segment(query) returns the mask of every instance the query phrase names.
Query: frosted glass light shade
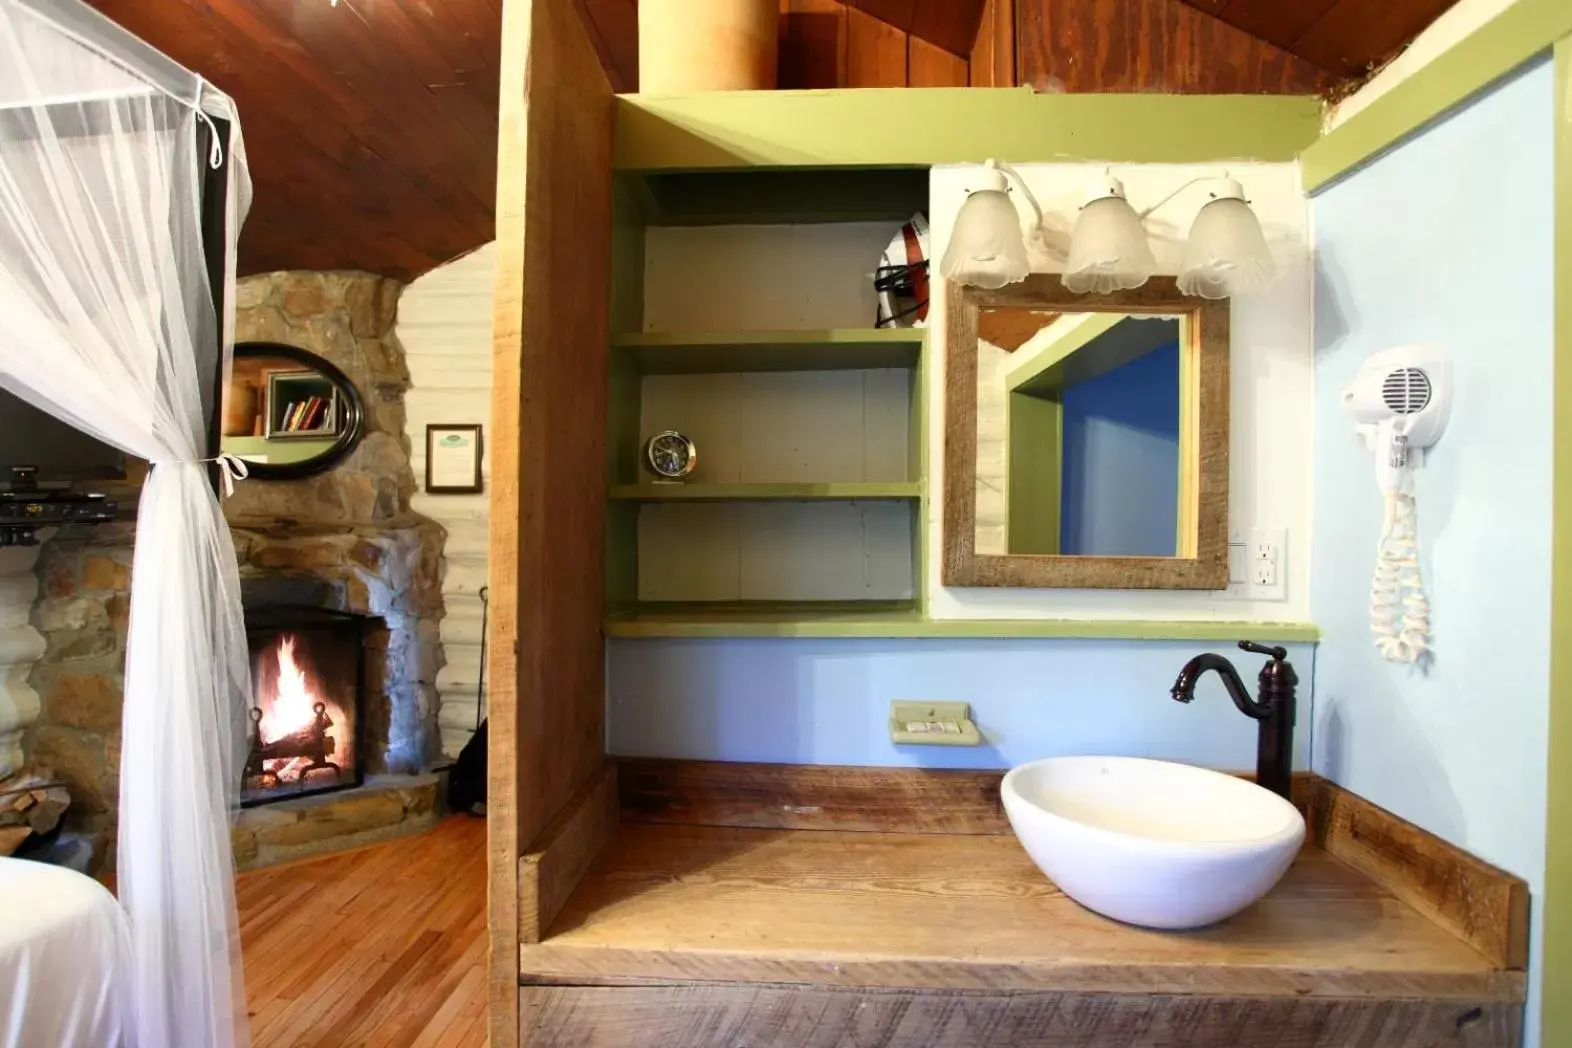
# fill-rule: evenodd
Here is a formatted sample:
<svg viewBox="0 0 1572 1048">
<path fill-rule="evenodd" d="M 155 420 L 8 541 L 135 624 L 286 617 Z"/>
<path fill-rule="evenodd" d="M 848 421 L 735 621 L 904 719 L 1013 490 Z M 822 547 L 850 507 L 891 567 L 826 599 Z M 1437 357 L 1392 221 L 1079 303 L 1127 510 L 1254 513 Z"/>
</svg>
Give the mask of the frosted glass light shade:
<svg viewBox="0 0 1572 1048">
<path fill-rule="evenodd" d="M 963 284 L 992 290 L 1023 280 L 1030 270 L 1019 215 L 1002 186 L 998 189 L 986 189 L 973 192 L 962 205 L 952 230 L 940 268 L 944 278 Z"/>
<path fill-rule="evenodd" d="M 1213 200 L 1202 207 L 1190 230 L 1177 283 L 1182 294 L 1212 299 L 1220 299 L 1253 292 L 1265 287 L 1276 276 L 1276 268 L 1257 218 L 1244 200 L 1232 195 Z"/>
<path fill-rule="evenodd" d="M 1073 293 L 1103 293 L 1139 287 L 1145 283 L 1157 266 L 1140 217 L 1124 198 L 1119 193 L 1090 201 L 1080 212 L 1072 231 L 1068 256 L 1061 283 Z"/>
</svg>

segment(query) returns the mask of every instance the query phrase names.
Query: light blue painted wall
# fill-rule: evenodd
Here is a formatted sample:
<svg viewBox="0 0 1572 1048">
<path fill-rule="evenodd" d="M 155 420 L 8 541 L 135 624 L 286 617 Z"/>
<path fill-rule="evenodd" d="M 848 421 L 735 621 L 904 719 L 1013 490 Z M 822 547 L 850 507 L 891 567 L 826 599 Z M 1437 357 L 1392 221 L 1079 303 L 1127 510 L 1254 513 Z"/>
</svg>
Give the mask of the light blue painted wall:
<svg viewBox="0 0 1572 1048">
<path fill-rule="evenodd" d="M 1316 198 L 1312 207 L 1317 259 L 1315 467 L 1311 614 L 1323 630 L 1315 680 L 1315 768 L 1355 792 L 1529 880 L 1537 894 L 1544 874 L 1551 481 L 1553 76 L 1543 61 Z M 1424 575 L 1432 603 L 1434 663 L 1428 673 L 1383 663 L 1370 642 L 1367 595 L 1382 512 L 1370 460 L 1340 408 L 1338 395 L 1370 352 L 1411 341 L 1445 345 L 1455 361 L 1456 393 L 1450 427 L 1417 477 L 1416 496 Z M 1530 1024 L 1537 1025 L 1537 1002 L 1530 1000 Z"/>
<path fill-rule="evenodd" d="M 1060 551 L 1067 555 L 1174 556 L 1177 533 L 1179 393 L 1179 357 L 1177 340 L 1090 380 L 1067 386 L 1062 393 L 1062 432 L 1063 452 Z"/>
<path fill-rule="evenodd" d="M 1072 754 L 1145 755 L 1228 769 L 1254 769 L 1257 724 L 1236 711 L 1213 674 L 1204 679 L 1191 706 L 1172 701 L 1168 692 L 1185 660 L 1205 649 L 1229 654 L 1252 690 L 1263 659 L 1219 643 L 1064 640 L 614 640 L 608 645 L 609 749 L 615 755 L 744 761 L 940 767 L 1003 767 L 1045 756 Z M 896 699 L 969 701 L 986 742 L 982 748 L 897 747 L 888 740 L 888 704 Z M 1288 645 L 1308 696 L 1314 646 Z M 1308 766 L 1310 716 L 1301 714 L 1296 767 Z"/>
</svg>

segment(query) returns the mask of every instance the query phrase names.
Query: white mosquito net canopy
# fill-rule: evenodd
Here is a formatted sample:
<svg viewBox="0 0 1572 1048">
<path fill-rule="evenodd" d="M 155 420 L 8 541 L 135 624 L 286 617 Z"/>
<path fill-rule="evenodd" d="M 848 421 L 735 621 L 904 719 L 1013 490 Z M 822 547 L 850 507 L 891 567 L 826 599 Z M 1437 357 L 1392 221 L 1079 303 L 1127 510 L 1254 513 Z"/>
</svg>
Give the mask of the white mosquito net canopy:
<svg viewBox="0 0 1572 1048">
<path fill-rule="evenodd" d="M 239 124 L 229 98 L 77 0 L 0 0 L 0 387 L 151 466 L 139 501 L 124 682 L 119 802 L 118 893 L 131 927 L 121 994 L 126 1043 L 144 1048 L 222 1048 L 247 1043 L 229 838 L 249 680 L 234 550 L 212 480 L 217 474 L 210 434 L 221 375 L 227 374 L 233 315 L 233 295 L 235 241 L 251 194 Z"/>
</svg>

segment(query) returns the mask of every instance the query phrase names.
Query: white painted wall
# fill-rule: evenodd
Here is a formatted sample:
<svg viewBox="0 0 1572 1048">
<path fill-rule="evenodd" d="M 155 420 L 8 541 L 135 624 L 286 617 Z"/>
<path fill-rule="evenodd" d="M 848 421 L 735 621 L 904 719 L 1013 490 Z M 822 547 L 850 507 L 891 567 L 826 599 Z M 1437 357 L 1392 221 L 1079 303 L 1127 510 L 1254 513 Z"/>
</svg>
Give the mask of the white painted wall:
<svg viewBox="0 0 1572 1048">
<path fill-rule="evenodd" d="M 440 629 L 447 663 L 437 676 L 442 752 L 455 757 L 471 734 L 475 721 L 481 657 L 482 609 L 479 593 L 487 578 L 488 495 L 425 495 L 425 430 L 428 423 L 481 423 L 489 436 L 494 243 L 470 254 L 433 270 L 408 286 L 400 299 L 395 332 L 405 351 L 412 384 L 405 399 L 412 465 L 419 489 L 411 502 L 414 510 L 441 523 L 447 530 L 443 592 L 447 610 Z M 483 476 L 489 489 L 490 458 L 483 459 Z"/>
<path fill-rule="evenodd" d="M 38 579 L 34 572 L 40 549 L 35 546 L 0 549 L 0 779 L 18 769 L 22 762 L 21 736 L 24 730 L 37 720 L 40 710 L 39 697 L 29 683 L 32 668 L 45 651 L 45 640 L 31 624 L 31 612 L 38 590 Z"/>
<path fill-rule="evenodd" d="M 1311 297 L 1307 211 L 1296 164 L 1229 164 L 1230 173 L 1241 180 L 1265 230 L 1280 272 L 1268 292 L 1232 303 L 1231 425 L 1229 522 L 1231 526 L 1286 528 L 1286 601 L 1238 600 L 1206 592 L 985 589 L 948 589 L 939 585 L 942 500 L 930 499 L 929 613 L 936 618 L 1057 618 L 1308 621 L 1312 394 Z M 1045 210 L 1050 244 L 1063 246 L 1090 180 L 1101 168 L 1084 164 L 1025 165 L 1020 169 Z M 1221 167 L 1194 165 L 1134 165 L 1115 168 L 1137 210 L 1149 206 L 1192 177 L 1219 174 Z M 1162 208 L 1148 222 L 1161 272 L 1175 273 L 1184 235 L 1205 197 L 1196 187 Z M 928 394 L 935 411 L 930 429 L 930 488 L 937 494 L 943 482 L 943 333 L 946 304 L 941 283 L 930 316 L 934 342 Z M 933 169 L 930 196 L 933 258 L 940 259 L 974 168 L 953 166 Z M 1035 256 L 1034 269 L 1052 273 L 1062 269 L 1062 257 Z"/>
<path fill-rule="evenodd" d="M 1530 69 L 1320 194 L 1314 201 L 1317 261 L 1314 617 L 1325 633 L 1317 656 L 1314 692 L 1315 769 L 1387 809 L 1528 880 L 1537 897 L 1545 869 L 1550 584 L 1553 337 L 1553 92 L 1552 67 L 1542 59 Z M 1371 352 L 1415 341 L 1443 346 L 1453 359 L 1455 390 L 1450 426 L 1415 477 L 1421 564 L 1432 605 L 1433 662 L 1426 671 L 1382 662 L 1369 638 L 1369 587 L 1382 511 L 1371 460 L 1340 408 L 1339 395 Z M 1531 977 L 1529 1046 L 1536 1044 L 1539 936 L 1536 930 Z M 1503 165 L 1511 167 L 1510 192 L 1501 192 Z"/>
<path fill-rule="evenodd" d="M 1356 92 L 1332 108 L 1328 115 L 1327 130 L 1337 128 L 1380 98 L 1519 0 L 1458 0 L 1455 4 L 1444 12 L 1411 42 L 1409 46 Z"/>
</svg>

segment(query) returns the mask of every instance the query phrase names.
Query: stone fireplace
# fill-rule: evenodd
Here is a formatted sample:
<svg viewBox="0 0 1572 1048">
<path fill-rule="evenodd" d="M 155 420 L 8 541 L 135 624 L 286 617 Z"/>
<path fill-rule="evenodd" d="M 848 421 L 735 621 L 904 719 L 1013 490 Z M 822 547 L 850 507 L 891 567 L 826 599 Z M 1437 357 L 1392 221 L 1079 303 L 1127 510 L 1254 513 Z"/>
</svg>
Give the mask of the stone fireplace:
<svg viewBox="0 0 1572 1048">
<path fill-rule="evenodd" d="M 243 601 L 253 625 L 282 608 L 306 609 L 323 621 L 356 622 L 362 644 L 360 701 L 321 702 L 334 747 L 317 759 L 284 756 L 278 745 L 313 752 L 317 702 L 324 691 L 343 692 L 342 666 L 302 670 L 300 660 L 315 661 L 315 646 L 297 639 L 290 653 L 319 698 L 306 704 L 312 720 L 279 731 L 265 709 L 257 732 L 263 770 L 277 773 L 289 796 L 242 811 L 233 836 L 236 859 L 241 868 L 354 846 L 420 829 L 437 818 L 437 777 L 429 772 L 438 755 L 436 675 L 444 663 L 439 636 L 444 530 L 409 507 L 414 488 L 402 401 L 410 379 L 393 329 L 400 285 L 370 274 L 289 272 L 248 277 L 237 284 L 236 339 L 297 345 L 332 362 L 357 387 L 366 406 L 365 437 L 353 453 L 328 472 L 293 481 L 245 480 L 225 504 L 241 575 Z M 42 702 L 38 720 L 23 734 L 23 755 L 53 768 L 71 788 L 68 829 L 92 839 L 96 868 L 112 868 L 121 754 L 119 722 L 133 524 L 128 522 L 103 527 L 64 527 L 40 549 L 32 622 L 47 647 L 30 679 Z M 282 670 L 275 642 L 265 672 L 274 681 Z M 118 493 L 123 506 L 135 505 L 137 490 Z M 344 761 L 346 747 L 358 751 L 353 762 Z"/>
</svg>

